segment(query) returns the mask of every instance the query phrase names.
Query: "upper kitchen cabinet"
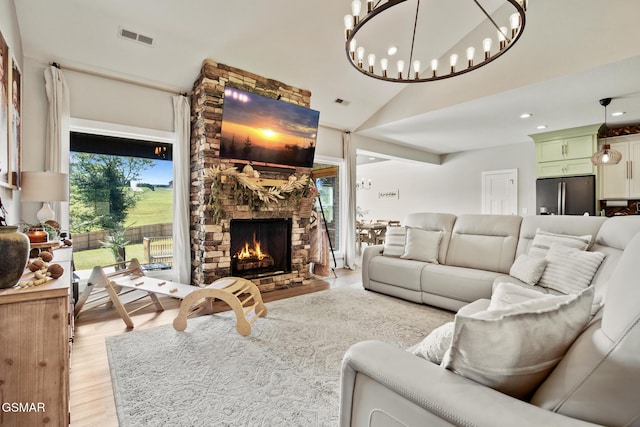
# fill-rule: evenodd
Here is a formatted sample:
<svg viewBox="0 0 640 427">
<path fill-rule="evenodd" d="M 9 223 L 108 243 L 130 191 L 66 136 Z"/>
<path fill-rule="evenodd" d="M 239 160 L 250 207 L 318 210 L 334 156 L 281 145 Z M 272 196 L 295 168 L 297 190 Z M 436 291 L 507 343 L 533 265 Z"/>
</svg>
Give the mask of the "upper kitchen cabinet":
<svg viewBox="0 0 640 427">
<path fill-rule="evenodd" d="M 622 155 L 622 160 L 617 164 L 613 165 L 599 166 L 600 186 L 600 198 L 604 200 L 619 199 L 640 199 L 640 135 L 623 136 L 603 139 L 599 141 L 600 146 L 605 143 L 610 144 L 611 148 L 619 151 Z"/>
<path fill-rule="evenodd" d="M 597 144 L 597 132 L 600 125 L 591 125 L 582 127 L 530 135 L 536 145 L 536 167 L 538 177 L 568 176 L 574 175 L 595 174 L 597 169 L 591 164 L 590 158 L 596 150 Z"/>
</svg>

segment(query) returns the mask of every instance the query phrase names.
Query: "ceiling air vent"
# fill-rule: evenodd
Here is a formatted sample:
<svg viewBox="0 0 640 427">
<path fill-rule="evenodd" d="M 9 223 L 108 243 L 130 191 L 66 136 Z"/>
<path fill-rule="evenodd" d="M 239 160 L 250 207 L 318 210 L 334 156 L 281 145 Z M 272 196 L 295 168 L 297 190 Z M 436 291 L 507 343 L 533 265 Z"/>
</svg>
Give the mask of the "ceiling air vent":
<svg viewBox="0 0 640 427">
<path fill-rule="evenodd" d="M 136 33 L 136 32 L 119 27 L 118 30 L 118 35 L 123 38 L 134 41 L 149 46 L 153 46 L 154 38 L 142 34 Z"/>
</svg>

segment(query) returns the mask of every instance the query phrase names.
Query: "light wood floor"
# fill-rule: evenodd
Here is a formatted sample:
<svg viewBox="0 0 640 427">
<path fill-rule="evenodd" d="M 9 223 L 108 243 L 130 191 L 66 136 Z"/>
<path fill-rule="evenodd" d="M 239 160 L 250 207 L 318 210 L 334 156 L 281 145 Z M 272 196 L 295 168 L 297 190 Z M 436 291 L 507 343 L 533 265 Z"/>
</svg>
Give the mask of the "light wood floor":
<svg viewBox="0 0 640 427">
<path fill-rule="evenodd" d="M 71 427 L 101 427 L 118 426 L 105 343 L 105 337 L 126 333 L 130 331 L 114 309 L 98 308 L 81 314 L 75 324 L 75 333 L 70 370 L 70 389 Z M 337 278 L 314 279 L 311 284 L 306 286 L 264 293 L 263 300 L 267 302 L 332 288 L 351 285 L 361 280 L 360 270 L 336 269 Z M 154 312 L 152 306 L 133 315 L 135 331 L 172 323 L 179 310 L 179 300 L 164 296 L 161 300 L 165 308 L 164 312 Z M 229 308 L 223 303 L 216 301 L 216 310 L 221 311 Z"/>
</svg>

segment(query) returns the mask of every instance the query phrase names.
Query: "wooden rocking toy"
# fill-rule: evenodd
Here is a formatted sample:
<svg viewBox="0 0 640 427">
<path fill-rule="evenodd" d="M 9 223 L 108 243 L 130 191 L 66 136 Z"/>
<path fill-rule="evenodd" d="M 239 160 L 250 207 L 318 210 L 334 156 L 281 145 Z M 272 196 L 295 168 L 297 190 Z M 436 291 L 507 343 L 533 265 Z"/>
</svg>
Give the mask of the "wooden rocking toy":
<svg viewBox="0 0 640 427">
<path fill-rule="evenodd" d="M 178 331 L 184 331 L 187 326 L 187 317 L 202 311 L 206 314 L 212 313 L 212 304 L 215 299 L 220 299 L 230 306 L 234 311 L 237 323 L 236 328 L 241 335 L 246 336 L 251 332 L 251 326 L 257 318 L 266 316 L 268 310 L 263 303 L 259 289 L 251 281 L 236 277 L 220 278 L 206 287 L 194 290 L 183 299 L 179 312 L 173 323 L 174 328 Z"/>
</svg>

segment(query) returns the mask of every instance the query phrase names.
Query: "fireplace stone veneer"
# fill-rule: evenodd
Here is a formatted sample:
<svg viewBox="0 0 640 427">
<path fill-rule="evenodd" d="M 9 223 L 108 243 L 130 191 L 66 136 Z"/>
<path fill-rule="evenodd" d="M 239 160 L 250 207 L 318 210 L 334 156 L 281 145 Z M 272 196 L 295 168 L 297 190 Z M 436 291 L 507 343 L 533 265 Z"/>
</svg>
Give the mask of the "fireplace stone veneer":
<svg viewBox="0 0 640 427">
<path fill-rule="evenodd" d="M 234 167 L 242 168 L 244 164 L 220 158 L 220 136 L 224 90 L 227 84 L 243 90 L 306 107 L 310 106 L 310 92 L 289 86 L 282 83 L 206 59 L 203 64 L 200 74 L 195 81 L 191 101 L 192 121 L 191 144 L 191 175 L 192 183 L 190 199 L 191 254 L 192 258 L 192 285 L 207 285 L 220 278 L 232 275 L 232 255 L 231 221 L 236 220 L 270 220 L 276 218 L 286 218 L 291 224 L 291 248 L 290 271 L 279 274 L 251 279 L 262 292 L 310 284 L 311 277 L 309 253 L 310 249 L 309 234 L 311 216 L 314 200 L 312 194 L 295 201 L 282 201 L 254 209 L 247 204 L 235 201 L 233 183 L 223 183 L 218 199 L 219 220 L 214 223 L 212 212 L 208 205 L 212 182 L 206 175 L 206 171 L 213 166 Z M 261 178 L 286 180 L 292 175 L 299 177 L 305 174 L 310 175 L 311 168 L 263 168 L 253 165 L 261 174 Z"/>
</svg>

